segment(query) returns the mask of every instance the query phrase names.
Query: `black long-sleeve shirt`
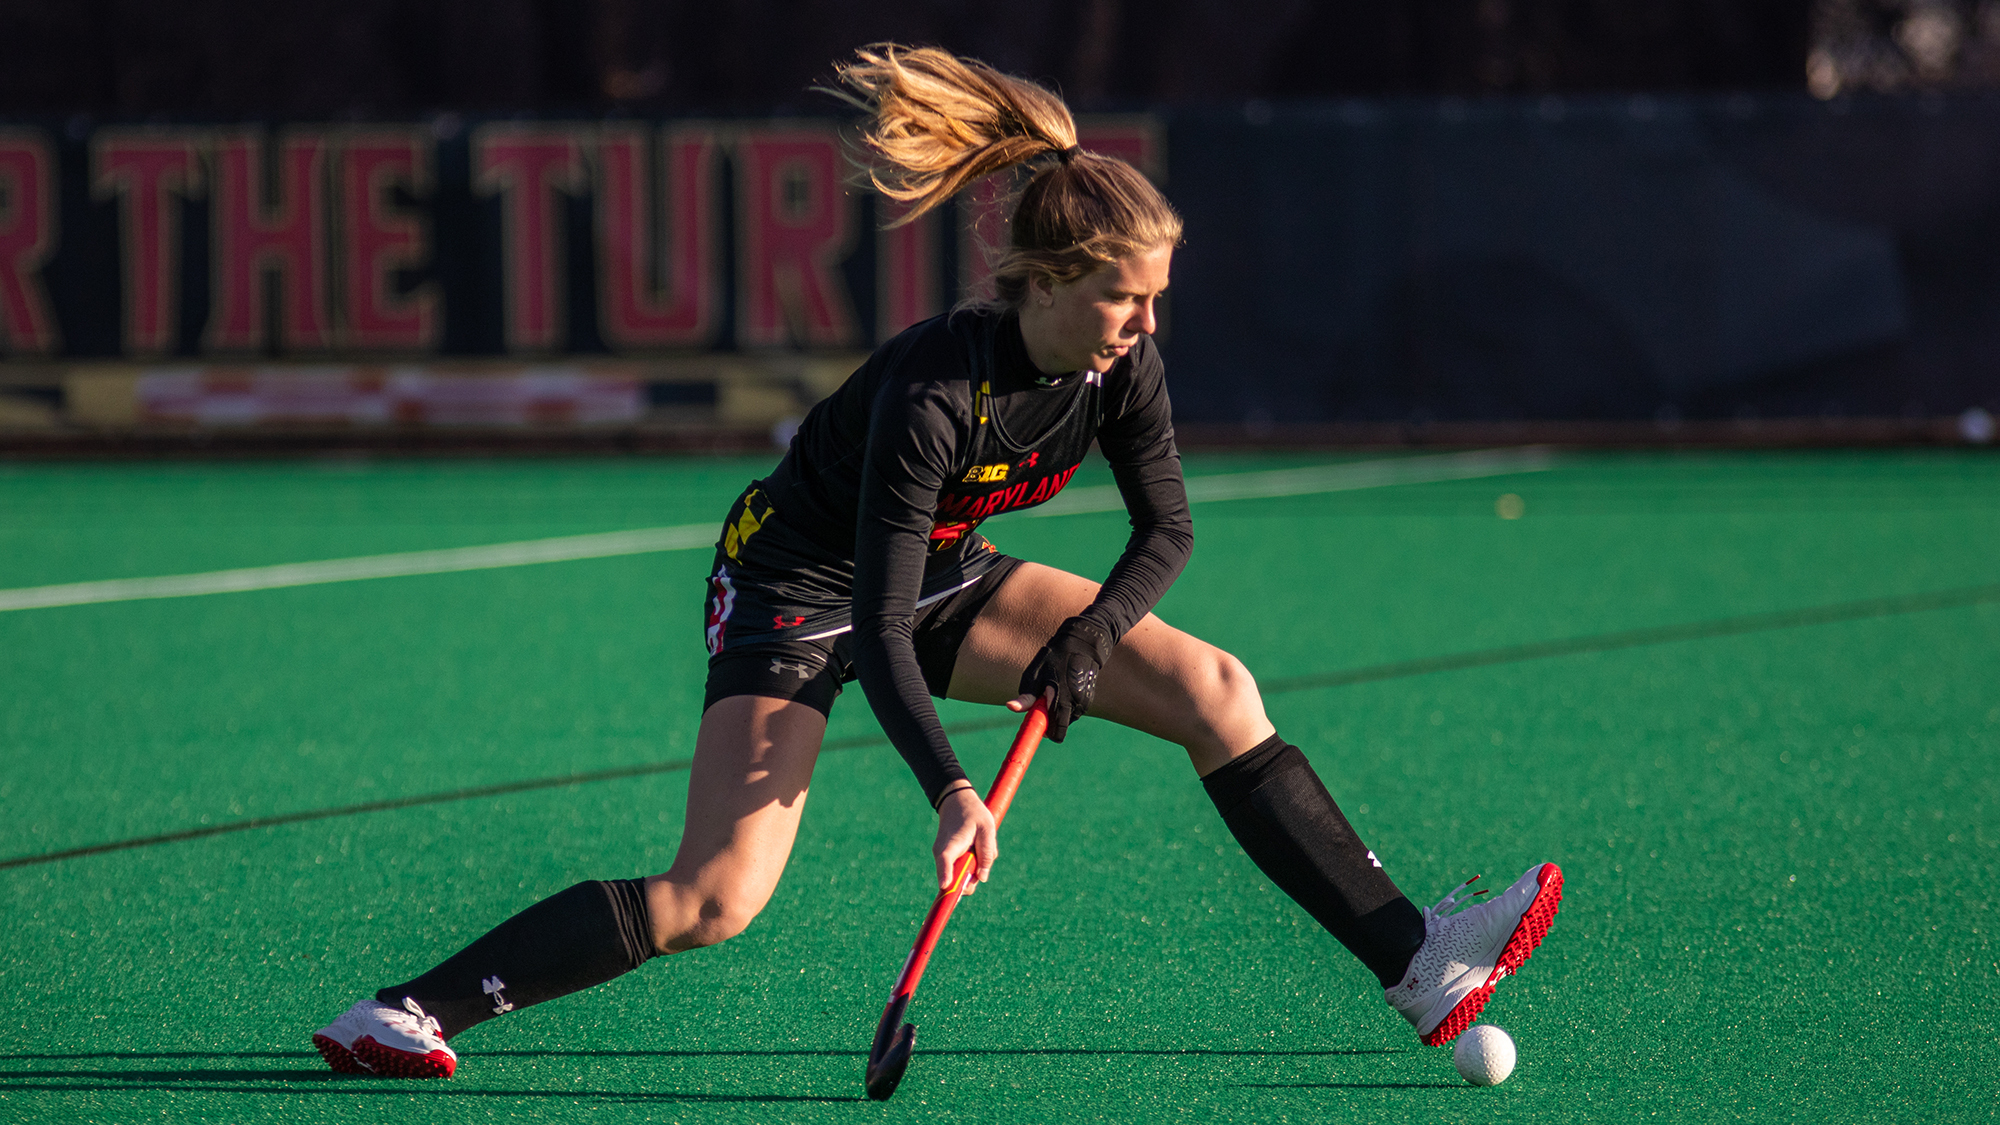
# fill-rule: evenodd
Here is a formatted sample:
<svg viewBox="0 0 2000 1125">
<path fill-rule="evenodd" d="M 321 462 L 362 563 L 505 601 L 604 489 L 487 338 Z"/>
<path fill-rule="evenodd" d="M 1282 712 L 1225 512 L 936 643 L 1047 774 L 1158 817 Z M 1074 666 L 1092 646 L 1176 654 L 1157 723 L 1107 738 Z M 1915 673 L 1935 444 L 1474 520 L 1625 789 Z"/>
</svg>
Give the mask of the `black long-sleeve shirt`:
<svg viewBox="0 0 2000 1125">
<path fill-rule="evenodd" d="M 1119 638 L 1158 602 L 1190 557 L 1192 533 L 1161 359 L 1146 336 L 1105 375 L 1081 371 L 1051 380 L 1029 361 L 1015 315 L 974 309 L 923 322 L 882 346 L 844 385 L 808 415 L 785 458 L 763 486 L 786 522 L 828 552 L 828 563 L 850 560 L 856 673 L 878 719 L 935 804 L 945 788 L 964 776 L 938 720 L 911 641 L 918 589 L 928 568 L 950 566 L 974 527 L 991 515 L 1044 503 L 1068 483 L 1094 438 L 1108 460 L 1133 526 L 1124 551 L 1083 616 Z"/>
</svg>

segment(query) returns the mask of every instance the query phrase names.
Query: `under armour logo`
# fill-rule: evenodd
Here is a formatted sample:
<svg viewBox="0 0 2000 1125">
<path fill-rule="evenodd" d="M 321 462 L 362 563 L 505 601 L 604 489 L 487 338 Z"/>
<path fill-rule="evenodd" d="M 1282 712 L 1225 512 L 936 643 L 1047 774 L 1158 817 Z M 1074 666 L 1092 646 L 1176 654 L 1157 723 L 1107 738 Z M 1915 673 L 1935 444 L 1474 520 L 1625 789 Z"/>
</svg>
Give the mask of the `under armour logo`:
<svg viewBox="0 0 2000 1125">
<path fill-rule="evenodd" d="M 1039 452 L 1031 452 L 1026 459 L 1018 463 L 1017 468 L 1033 468 L 1038 464 Z"/>
<path fill-rule="evenodd" d="M 770 671 L 773 675 L 785 672 L 791 672 L 796 674 L 801 681 L 810 679 L 815 669 L 808 664 L 789 662 L 778 659 L 772 659 Z"/>
<path fill-rule="evenodd" d="M 805 619 L 802 615 L 788 618 L 781 614 L 774 616 L 774 623 L 777 628 L 786 628 L 795 627 L 803 623 Z"/>
<path fill-rule="evenodd" d="M 1374 867 L 1379 869 L 1383 866 L 1372 850 L 1368 850 L 1368 858 Z"/>
<path fill-rule="evenodd" d="M 513 1009 L 514 1005 L 501 995 L 502 990 L 507 986 L 501 978 L 495 976 L 482 979 L 482 990 L 496 1003 L 492 1010 L 496 1014 L 503 1014 Z"/>
</svg>

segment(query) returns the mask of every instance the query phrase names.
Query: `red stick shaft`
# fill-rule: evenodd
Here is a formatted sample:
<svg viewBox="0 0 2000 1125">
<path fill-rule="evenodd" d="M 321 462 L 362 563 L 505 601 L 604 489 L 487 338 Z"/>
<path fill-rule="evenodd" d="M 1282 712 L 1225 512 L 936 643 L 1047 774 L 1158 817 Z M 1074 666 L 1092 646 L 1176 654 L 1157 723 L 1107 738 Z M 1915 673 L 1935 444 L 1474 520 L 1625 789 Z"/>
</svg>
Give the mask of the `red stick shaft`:
<svg viewBox="0 0 2000 1125">
<path fill-rule="evenodd" d="M 926 916 L 916 943 L 892 991 L 892 998 L 913 994 L 947 922 L 961 897 L 977 860 L 970 850 L 957 861 L 950 884 L 938 893 Z M 1046 702 L 1038 701 L 1028 712 L 985 800 L 997 826 L 1003 820 L 1048 725 Z"/>
</svg>

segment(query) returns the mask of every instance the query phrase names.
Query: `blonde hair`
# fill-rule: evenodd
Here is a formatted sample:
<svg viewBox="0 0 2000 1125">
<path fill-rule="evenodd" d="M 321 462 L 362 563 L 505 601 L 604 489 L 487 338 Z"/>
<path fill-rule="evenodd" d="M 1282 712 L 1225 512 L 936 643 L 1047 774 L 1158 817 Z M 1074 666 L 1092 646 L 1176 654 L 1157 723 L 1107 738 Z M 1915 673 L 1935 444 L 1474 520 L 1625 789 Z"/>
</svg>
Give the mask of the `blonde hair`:
<svg viewBox="0 0 2000 1125">
<path fill-rule="evenodd" d="M 869 113 L 859 138 L 870 180 L 883 195 L 907 206 L 891 226 L 914 221 L 978 179 L 1041 158 L 1051 158 L 1033 172 L 1013 207 L 1008 244 L 993 255 L 995 289 L 1006 304 L 1019 305 L 1036 275 L 1061 283 L 1074 282 L 1119 259 L 1180 242 L 1183 221 L 1146 177 L 1121 159 L 1079 150 L 1075 121 L 1059 96 L 1042 86 L 936 48 L 875 44 L 857 51 L 856 59 L 836 67 L 845 90 L 828 91 Z"/>
</svg>

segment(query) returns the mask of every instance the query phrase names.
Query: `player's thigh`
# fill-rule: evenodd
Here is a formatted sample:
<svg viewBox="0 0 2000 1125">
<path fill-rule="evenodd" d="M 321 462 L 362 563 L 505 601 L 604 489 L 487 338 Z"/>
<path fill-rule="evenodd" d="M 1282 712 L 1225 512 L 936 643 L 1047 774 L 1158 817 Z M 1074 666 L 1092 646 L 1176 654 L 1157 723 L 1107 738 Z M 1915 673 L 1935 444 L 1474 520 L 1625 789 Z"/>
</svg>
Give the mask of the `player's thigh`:
<svg viewBox="0 0 2000 1125">
<path fill-rule="evenodd" d="M 1249 672 L 1231 655 L 1148 614 L 1123 637 L 1099 678 L 1090 714 L 1186 746 L 1199 772 L 1206 773 L 1258 744 L 1273 732 Z M 1011 575 L 982 610 L 958 652 L 950 689 L 952 698 L 999 704 L 1016 697 L 1022 672 L 1063 620 L 1084 610 L 1096 596 L 1098 584 L 1075 574 L 1026 562 Z"/>
<path fill-rule="evenodd" d="M 769 899 L 783 871 L 794 842 L 827 719 L 809 704 L 760 696 L 740 695 L 720 699 L 703 714 L 690 773 L 686 821 L 678 851 L 669 871 L 646 881 L 657 944 L 666 951 L 713 943 L 738 933 Z"/>
</svg>

